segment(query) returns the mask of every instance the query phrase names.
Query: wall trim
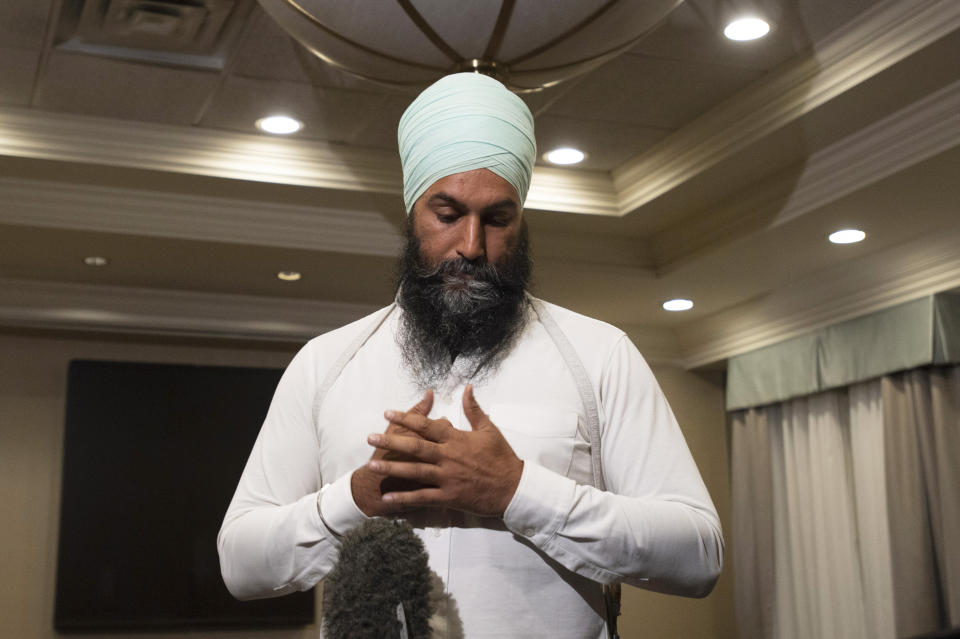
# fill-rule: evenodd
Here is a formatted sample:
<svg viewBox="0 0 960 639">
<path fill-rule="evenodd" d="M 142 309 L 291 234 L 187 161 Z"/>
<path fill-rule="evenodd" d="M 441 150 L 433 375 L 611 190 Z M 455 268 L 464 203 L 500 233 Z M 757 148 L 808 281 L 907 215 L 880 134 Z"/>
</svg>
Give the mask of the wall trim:
<svg viewBox="0 0 960 639">
<path fill-rule="evenodd" d="M 73 284 L 26 280 L 0 279 L 0 325 L 46 329 L 106 331 L 149 334 L 304 342 L 312 337 L 347 324 L 376 310 L 376 306 L 344 303 L 251 296 L 99 285 Z"/>
<path fill-rule="evenodd" d="M 0 177 L 0 223 L 16 225 L 130 234 L 159 237 L 224 242 L 393 257 L 398 254 L 402 243 L 402 233 L 380 213 L 193 195 Z"/>
</svg>

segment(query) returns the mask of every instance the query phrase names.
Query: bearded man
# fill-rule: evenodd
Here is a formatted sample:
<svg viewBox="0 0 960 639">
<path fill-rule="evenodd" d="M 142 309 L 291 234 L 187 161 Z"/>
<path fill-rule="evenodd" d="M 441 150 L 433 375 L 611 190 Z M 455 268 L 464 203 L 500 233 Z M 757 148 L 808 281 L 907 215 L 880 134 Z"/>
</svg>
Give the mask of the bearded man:
<svg viewBox="0 0 960 639">
<path fill-rule="evenodd" d="M 496 80 L 477 74 L 455 74 L 433 84 L 412 103 L 400 121 L 399 137 L 408 225 L 395 305 L 310 341 L 293 360 L 282 378 L 217 540 L 225 582 L 235 597 L 248 598 L 274 596 L 315 586 L 335 565 L 341 537 L 371 516 L 404 518 L 425 543 L 441 597 L 434 624 L 435 636 L 602 638 L 608 631 L 602 584 L 626 583 L 670 593 L 701 597 L 709 592 L 721 569 L 722 539 L 717 515 L 672 413 L 648 366 L 623 331 L 532 297 L 525 291 L 531 270 L 523 206 L 536 154 L 532 116 L 524 103 Z"/>
</svg>

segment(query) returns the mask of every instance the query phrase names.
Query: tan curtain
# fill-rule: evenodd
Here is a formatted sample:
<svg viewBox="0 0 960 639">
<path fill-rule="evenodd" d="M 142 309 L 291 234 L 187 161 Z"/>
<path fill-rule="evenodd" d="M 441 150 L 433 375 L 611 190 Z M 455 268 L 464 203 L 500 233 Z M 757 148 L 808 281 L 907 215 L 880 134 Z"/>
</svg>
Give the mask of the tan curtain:
<svg viewBox="0 0 960 639">
<path fill-rule="evenodd" d="M 883 378 L 883 414 L 887 426 L 885 443 L 893 578 L 896 585 L 894 596 L 897 636 L 905 637 L 949 627 L 960 627 L 960 472 L 960 367 L 915 370 Z"/>
<path fill-rule="evenodd" d="M 960 366 L 915 369 L 856 385 L 731 414 L 733 513 L 732 538 L 737 615 L 740 637 L 907 638 L 960 626 Z"/>
<path fill-rule="evenodd" d="M 737 623 L 742 637 L 772 637 L 775 623 L 773 598 L 768 595 L 774 591 L 775 581 L 772 478 L 770 468 L 768 411 L 763 408 L 734 412 L 731 417 L 732 440 L 731 445 L 731 477 L 733 500 L 732 528 L 735 600 Z"/>
</svg>

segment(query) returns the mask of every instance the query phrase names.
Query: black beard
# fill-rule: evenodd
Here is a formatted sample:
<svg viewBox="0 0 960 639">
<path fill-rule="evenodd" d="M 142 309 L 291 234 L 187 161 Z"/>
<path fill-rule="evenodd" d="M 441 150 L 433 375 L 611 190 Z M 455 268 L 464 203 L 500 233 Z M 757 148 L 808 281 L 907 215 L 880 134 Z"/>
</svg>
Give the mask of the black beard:
<svg viewBox="0 0 960 639">
<path fill-rule="evenodd" d="M 398 337 L 404 361 L 421 388 L 439 388 L 448 377 L 458 355 L 477 363 L 467 376 L 474 379 L 484 372 L 493 370 L 507 353 L 525 324 L 527 303 L 525 292 L 532 268 L 526 222 L 522 221 L 517 246 L 496 263 L 491 263 L 482 258 L 473 261 L 457 258 L 431 265 L 424 261 L 420 251 L 420 242 L 413 232 L 411 218 L 406 227 L 406 245 L 398 265 L 398 303 L 405 313 Z"/>
</svg>

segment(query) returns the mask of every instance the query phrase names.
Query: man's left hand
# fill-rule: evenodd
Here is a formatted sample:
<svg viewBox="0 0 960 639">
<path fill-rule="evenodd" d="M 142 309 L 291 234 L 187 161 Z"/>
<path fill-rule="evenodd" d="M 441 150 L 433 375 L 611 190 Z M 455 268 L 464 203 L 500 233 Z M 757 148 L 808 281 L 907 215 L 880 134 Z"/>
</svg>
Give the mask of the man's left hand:
<svg viewBox="0 0 960 639">
<path fill-rule="evenodd" d="M 370 470 L 397 478 L 416 481 L 427 486 L 416 490 L 386 493 L 381 499 L 401 510 L 425 507 L 444 507 L 485 516 L 502 517 L 518 486 L 524 465 L 499 430 L 479 406 L 473 394 L 472 385 L 467 385 L 463 395 L 463 410 L 473 430 L 459 431 L 446 419 L 434 420 L 414 412 L 386 411 L 385 416 L 389 421 L 416 433 L 419 437 L 387 433 L 370 435 L 368 442 L 379 449 L 402 454 L 415 461 L 394 461 L 373 458 L 368 464 Z"/>
</svg>

